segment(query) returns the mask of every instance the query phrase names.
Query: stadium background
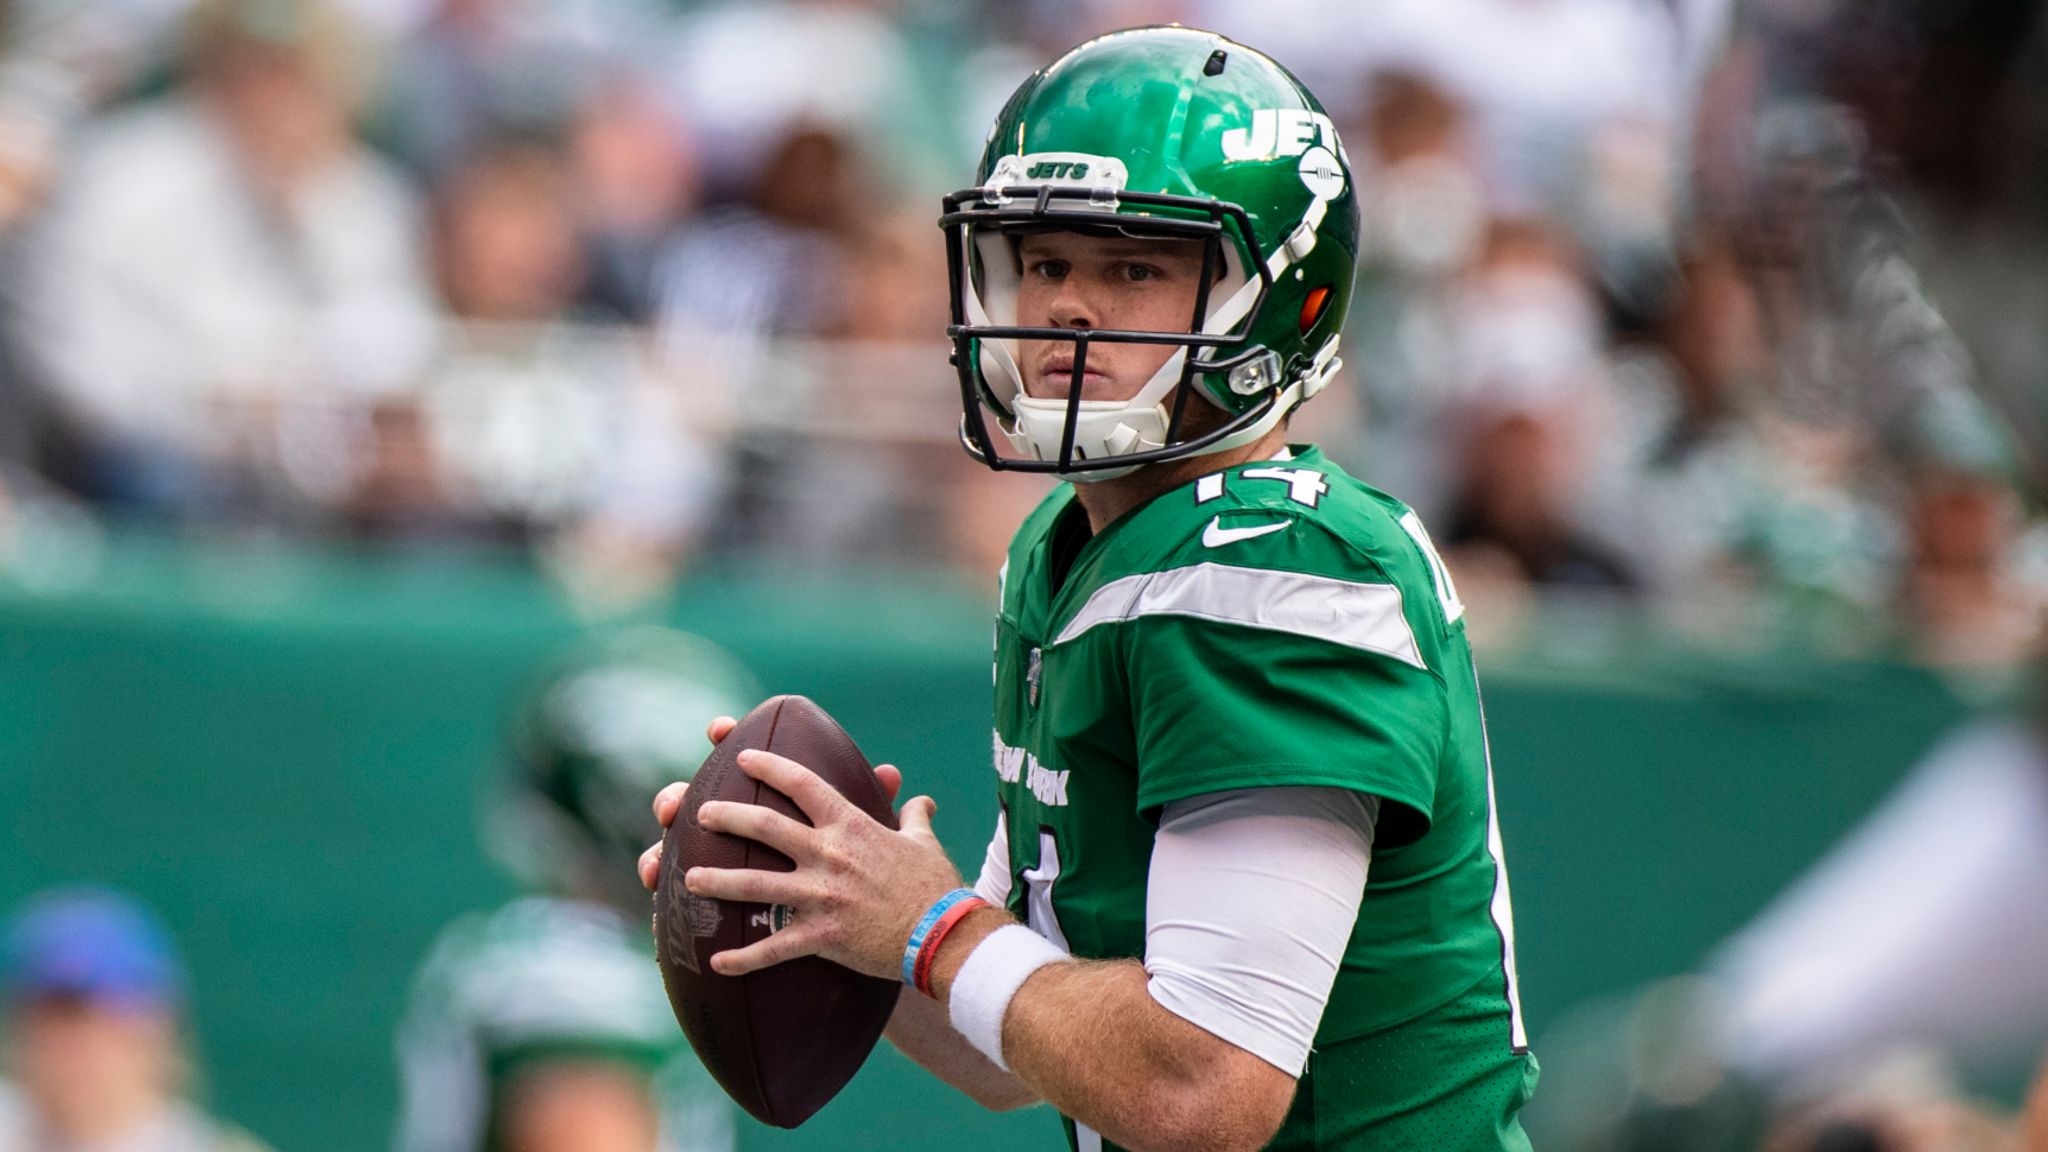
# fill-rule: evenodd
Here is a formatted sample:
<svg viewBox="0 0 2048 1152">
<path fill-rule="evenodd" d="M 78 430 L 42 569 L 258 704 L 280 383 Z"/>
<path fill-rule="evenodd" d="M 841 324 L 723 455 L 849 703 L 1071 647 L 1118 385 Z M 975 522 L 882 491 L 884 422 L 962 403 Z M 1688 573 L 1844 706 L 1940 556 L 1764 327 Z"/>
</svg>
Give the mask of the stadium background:
<svg viewBox="0 0 2048 1152">
<path fill-rule="evenodd" d="M 702 633 L 737 652 L 772 690 L 811 694 L 940 803 L 939 831 L 964 864 L 985 842 L 987 623 L 997 549 L 1041 486 L 977 471 L 955 447 L 936 195 L 965 182 L 987 117 L 1028 67 L 1097 29 L 1172 17 L 1219 28 L 1294 64 L 1329 103 L 1362 174 L 1369 240 L 1341 386 L 1303 414 L 1302 432 L 1426 513 L 1473 607 L 1513 871 L 1524 994 L 1539 1052 L 1558 1021 L 1696 966 L 1870 811 L 1945 732 L 2021 699 L 2048 571 L 2030 467 L 2042 410 L 2041 25 L 2030 5 L 1463 0 L 1447 3 L 782 0 L 716 5 L 648 0 L 13 0 L 0 27 L 0 322 L 0 907 L 62 880 L 120 884 L 164 912 L 192 963 L 206 1100 L 284 1150 L 379 1148 L 393 1116 L 392 1036 L 410 975 L 441 924 L 511 894 L 476 831 L 512 699 L 544 659 L 590 629 L 651 619 Z M 1018 1147 L 1053 1138 L 1050 1115 L 985 1116 L 884 1051 L 842 1099 L 796 1134 L 745 1129 L 745 1148 Z M 266 157 L 251 202 L 291 208 L 253 228 L 216 194 L 212 131 Z M 1965 1091 L 2015 1104 L 2038 1051 L 1955 1072 Z"/>
</svg>

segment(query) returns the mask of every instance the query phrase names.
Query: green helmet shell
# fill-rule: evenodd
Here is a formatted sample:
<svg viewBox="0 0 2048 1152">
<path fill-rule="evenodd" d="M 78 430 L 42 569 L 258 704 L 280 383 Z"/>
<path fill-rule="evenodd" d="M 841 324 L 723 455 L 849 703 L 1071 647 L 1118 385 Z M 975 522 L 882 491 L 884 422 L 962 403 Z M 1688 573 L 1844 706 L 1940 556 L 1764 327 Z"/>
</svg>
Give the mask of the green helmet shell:
<svg viewBox="0 0 2048 1152">
<path fill-rule="evenodd" d="M 978 170 L 979 187 L 947 197 L 949 248 L 953 263 L 955 357 L 968 407 L 967 446 L 993 466 L 1062 471 L 1115 468 L 1224 448 L 1255 439 L 1328 380 L 1350 295 L 1358 242 L 1357 196 L 1346 152 L 1321 105 L 1289 72 L 1263 54 L 1211 33 L 1174 26 L 1116 32 L 1082 44 L 1025 81 L 996 119 Z M 1077 400 L 1052 402 L 1057 410 L 1032 412 L 1008 347 L 1026 330 L 1005 308 L 988 239 L 993 231 L 1091 225 L 1139 235 L 1210 236 L 1217 240 L 1224 273 L 1204 303 L 1174 378 L 1141 394 L 1120 431 L 1091 437 L 1090 426 L 1108 427 L 1110 414 Z M 1176 383 L 1187 383 L 1230 418 L 1230 431 L 1197 442 L 1147 417 Z M 993 413 L 1005 435 L 1035 463 L 994 459 L 979 407 Z M 1114 341 L 1114 333 L 1094 333 L 1089 342 Z M 1048 444 L 1048 428 L 1061 428 L 1061 441 Z"/>
<path fill-rule="evenodd" d="M 670 782 L 690 779 L 712 750 L 705 729 L 716 715 L 742 716 L 761 696 L 757 684 L 736 659 L 703 638 L 668 629 L 642 625 L 600 637 L 576 648 L 550 668 L 517 706 L 510 736 L 511 763 L 490 828 L 495 854 L 530 884 L 559 895 L 606 899 L 633 909 L 645 901 L 633 871 L 639 853 L 660 834 L 649 808 L 655 792 Z"/>
</svg>

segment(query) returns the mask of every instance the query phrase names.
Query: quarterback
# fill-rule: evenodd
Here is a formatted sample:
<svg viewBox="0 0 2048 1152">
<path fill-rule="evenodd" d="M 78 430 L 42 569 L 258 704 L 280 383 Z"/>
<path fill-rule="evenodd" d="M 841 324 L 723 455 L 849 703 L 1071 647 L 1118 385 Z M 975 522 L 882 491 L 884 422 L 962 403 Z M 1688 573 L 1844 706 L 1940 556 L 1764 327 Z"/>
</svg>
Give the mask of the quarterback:
<svg viewBox="0 0 2048 1152">
<path fill-rule="evenodd" d="M 904 803 L 898 833 L 867 819 L 800 764 L 761 751 L 742 754 L 741 768 L 797 800 L 812 828 L 751 805 L 705 804 L 703 826 L 764 841 L 798 862 L 793 873 L 693 869 L 684 879 L 694 893 L 793 906 L 792 926 L 713 963 L 738 974 L 810 953 L 906 983 L 887 1035 L 931 1071 L 994 1108 L 1050 1101 L 1075 1149 L 1527 1149 L 1518 1115 L 1537 1079 L 1518 1005 L 1510 899 L 1476 678 L 1455 587 L 1415 514 L 1284 435 L 1288 415 L 1332 379 L 1357 253 L 1357 187 L 1338 133 L 1300 82 L 1259 52 L 1202 31 L 1147 27 L 1084 43 L 1024 82 L 992 127 L 976 185 L 945 200 L 965 448 L 991 468 L 1056 473 L 1067 479 L 1019 529 L 1003 572 L 995 654 L 995 831 L 977 882 L 965 888 L 930 831 L 930 799 Z M 674 784 L 655 800 L 660 819 L 673 820 L 683 789 Z"/>
</svg>

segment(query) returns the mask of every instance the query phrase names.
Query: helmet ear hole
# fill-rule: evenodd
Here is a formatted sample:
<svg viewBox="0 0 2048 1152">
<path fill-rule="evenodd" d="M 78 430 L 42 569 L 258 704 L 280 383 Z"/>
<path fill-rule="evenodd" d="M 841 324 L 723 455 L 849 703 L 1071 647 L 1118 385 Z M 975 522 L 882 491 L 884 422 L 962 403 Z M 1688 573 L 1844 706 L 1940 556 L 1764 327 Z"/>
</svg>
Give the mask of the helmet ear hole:
<svg viewBox="0 0 2048 1152">
<path fill-rule="evenodd" d="M 1308 293 L 1299 317 L 1300 330 L 1304 335 L 1311 330 L 1322 317 L 1332 296 L 1332 289 L 1328 286 L 1319 286 Z"/>
</svg>

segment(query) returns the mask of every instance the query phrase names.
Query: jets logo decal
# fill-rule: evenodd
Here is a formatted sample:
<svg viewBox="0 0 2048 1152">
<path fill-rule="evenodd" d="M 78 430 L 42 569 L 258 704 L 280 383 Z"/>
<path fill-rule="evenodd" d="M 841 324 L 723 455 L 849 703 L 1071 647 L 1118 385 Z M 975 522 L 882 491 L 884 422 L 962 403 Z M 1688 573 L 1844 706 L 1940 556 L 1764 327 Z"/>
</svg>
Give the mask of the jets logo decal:
<svg viewBox="0 0 2048 1152">
<path fill-rule="evenodd" d="M 1327 115 L 1302 109 L 1257 109 L 1253 113 L 1251 126 L 1226 130 L 1219 139 L 1225 160 L 1231 162 L 1259 161 L 1302 155 L 1315 145 L 1339 156 L 1344 152 L 1334 125 Z"/>
</svg>

